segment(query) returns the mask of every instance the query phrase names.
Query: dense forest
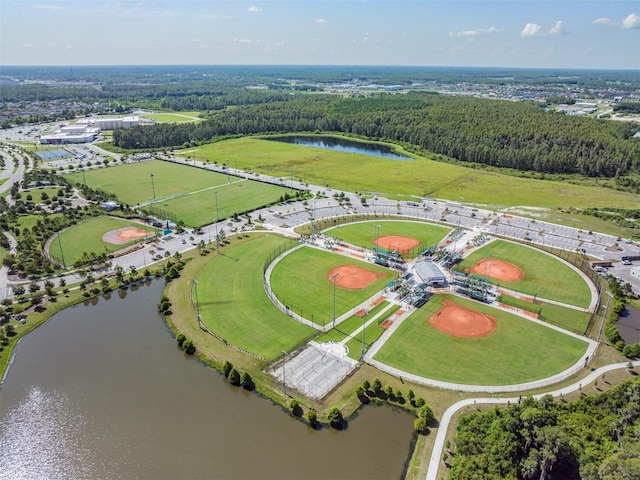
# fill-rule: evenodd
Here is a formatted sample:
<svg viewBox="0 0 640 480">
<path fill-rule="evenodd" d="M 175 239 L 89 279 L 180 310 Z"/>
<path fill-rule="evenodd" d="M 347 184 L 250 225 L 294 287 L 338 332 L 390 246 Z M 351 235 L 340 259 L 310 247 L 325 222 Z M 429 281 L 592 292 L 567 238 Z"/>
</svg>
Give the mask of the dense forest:
<svg viewBox="0 0 640 480">
<path fill-rule="evenodd" d="M 638 127 L 630 123 L 573 117 L 546 111 L 539 105 L 527 102 L 513 102 L 426 93 L 411 93 L 404 95 L 382 95 L 364 98 L 345 98 L 327 95 L 295 95 L 284 101 L 276 101 L 225 110 L 198 124 L 166 124 L 114 132 L 113 143 L 122 148 L 142 147 L 156 149 L 181 146 L 191 141 L 208 142 L 222 136 L 292 132 L 332 132 L 385 141 L 395 142 L 463 161 L 519 170 L 559 174 L 577 174 L 592 177 L 617 177 L 640 173 L 640 143 L 631 139 Z"/>
<path fill-rule="evenodd" d="M 554 402 L 551 396 L 545 396 L 539 401 L 527 397 L 505 409 L 495 408 L 485 412 L 475 412 L 462 417 L 457 428 L 453 461 L 449 479 L 454 480 L 480 479 L 487 480 L 579 480 L 632 480 L 640 477 L 640 379 L 634 378 L 602 394 L 585 396 L 574 402 Z M 606 375 L 598 381 L 606 385 Z"/>
</svg>

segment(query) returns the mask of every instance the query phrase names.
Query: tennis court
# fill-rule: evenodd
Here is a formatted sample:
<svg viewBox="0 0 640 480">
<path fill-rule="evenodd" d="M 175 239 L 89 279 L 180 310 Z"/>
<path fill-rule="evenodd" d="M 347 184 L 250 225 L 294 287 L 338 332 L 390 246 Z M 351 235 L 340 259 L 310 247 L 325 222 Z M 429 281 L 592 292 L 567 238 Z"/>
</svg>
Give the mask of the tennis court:
<svg viewBox="0 0 640 480">
<path fill-rule="evenodd" d="M 67 151 L 63 149 L 55 149 L 51 150 L 45 150 L 34 152 L 41 160 L 45 161 L 56 160 L 62 158 L 68 158 L 74 156 Z"/>
</svg>

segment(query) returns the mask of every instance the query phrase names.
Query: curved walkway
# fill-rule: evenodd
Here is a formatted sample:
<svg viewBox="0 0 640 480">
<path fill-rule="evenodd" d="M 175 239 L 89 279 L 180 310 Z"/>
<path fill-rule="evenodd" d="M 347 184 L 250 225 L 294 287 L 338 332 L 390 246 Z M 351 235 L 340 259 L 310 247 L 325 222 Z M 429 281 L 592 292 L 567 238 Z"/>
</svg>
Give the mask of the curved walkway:
<svg viewBox="0 0 640 480">
<path fill-rule="evenodd" d="M 437 480 L 442 458 L 446 437 L 453 415 L 462 408 L 472 405 L 483 404 L 502 404 L 515 403 L 519 401 L 520 397 L 500 398 L 474 398 L 462 400 L 450 406 L 444 413 L 441 418 L 431 454 L 426 477 L 426 480 Z M 551 395 L 557 397 L 576 391 L 589 384 L 595 380 L 604 373 L 618 369 L 627 368 L 628 363 L 619 363 L 605 366 L 593 371 L 583 379 L 571 385 L 550 392 L 534 395 L 533 398 L 539 399 L 547 395 Z M 640 361 L 631 362 L 635 368 L 640 366 Z"/>
</svg>

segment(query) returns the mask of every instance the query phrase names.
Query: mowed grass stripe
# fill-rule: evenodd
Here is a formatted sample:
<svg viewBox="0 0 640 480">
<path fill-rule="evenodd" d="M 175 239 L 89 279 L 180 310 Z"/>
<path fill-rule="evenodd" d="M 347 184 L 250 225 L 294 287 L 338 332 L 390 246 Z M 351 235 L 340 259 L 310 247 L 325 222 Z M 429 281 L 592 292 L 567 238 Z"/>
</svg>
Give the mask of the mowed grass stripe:
<svg viewBox="0 0 640 480">
<path fill-rule="evenodd" d="M 384 333 L 386 329 L 382 328 L 380 322 L 375 322 L 375 323 L 368 325 L 365 329 L 364 347 L 366 352 L 375 341 Z M 356 360 L 360 360 L 362 352 L 362 336 L 361 332 L 358 336 L 351 339 L 346 344 L 348 351 L 348 356 Z M 392 316 L 393 313 L 399 309 L 399 306 L 395 305 L 389 308 L 381 318 L 384 320 Z"/>
<path fill-rule="evenodd" d="M 207 327 L 233 344 L 250 352 L 271 360 L 281 355 L 281 350 L 288 350 L 314 335 L 317 331 L 296 321 L 279 311 L 268 298 L 263 288 L 263 265 L 269 255 L 287 240 L 280 237 L 269 235 L 250 240 L 231 249 L 216 257 L 202 269 L 197 278 L 201 318 Z"/>
<path fill-rule="evenodd" d="M 235 213 L 239 214 L 259 208 L 263 206 L 277 202 L 287 190 L 279 186 L 252 181 L 238 179 L 231 176 L 232 183 L 222 185 L 213 189 L 186 195 L 173 199 L 156 203 L 154 206 L 175 213 L 178 219 L 183 221 L 187 226 L 196 227 L 214 223 L 216 216 L 216 191 L 217 193 L 217 212 L 220 219 L 229 218 Z"/>
<path fill-rule="evenodd" d="M 49 254 L 57 261 L 62 263 L 62 258 L 60 254 L 60 246 L 61 244 L 65 263 L 68 267 L 80 258 L 84 252 L 90 253 L 94 252 L 98 254 L 107 251 L 112 252 L 120 250 L 141 241 L 142 239 L 133 240 L 120 245 L 104 242 L 101 237 L 109 231 L 131 226 L 142 230 L 147 229 L 149 235 L 156 233 L 156 229 L 147 225 L 114 217 L 102 216 L 85 221 L 65 230 L 60 234 L 60 243 L 55 236 L 49 246 Z"/>
<path fill-rule="evenodd" d="M 363 317 L 353 315 L 335 327 L 319 336 L 315 340 L 316 342 L 321 343 L 334 341 L 337 342 L 342 341 L 353 333 L 357 329 L 361 327 L 363 323 Z M 389 302 L 382 302 L 368 313 L 364 320 L 366 322 L 384 308 L 389 306 Z"/>
<path fill-rule="evenodd" d="M 429 246 L 434 245 L 441 241 L 448 233 L 451 229 L 447 227 L 419 222 L 399 221 L 368 221 L 366 222 L 360 222 L 333 228 L 326 232 L 327 235 L 337 238 L 354 245 L 370 249 L 374 247 L 376 233 L 379 233 L 380 237 L 392 235 L 406 236 L 417 239 Z M 381 225 L 378 230 L 375 225 Z"/>
<path fill-rule="evenodd" d="M 336 318 L 346 313 L 384 288 L 386 284 L 392 280 L 394 274 L 391 270 L 341 255 L 307 246 L 303 247 L 287 254 L 273 269 L 271 277 L 271 283 L 273 291 L 281 301 L 302 316 L 320 325 L 325 325 L 331 322 L 333 317 L 333 282 L 327 278 L 328 272 L 334 268 L 343 265 L 352 265 L 381 274 L 381 277 L 368 286 L 360 290 L 350 290 L 336 286 Z"/>
<path fill-rule="evenodd" d="M 589 306 L 591 298 L 591 293 L 589 287 L 583 278 L 573 269 L 558 259 L 533 248 L 506 241 L 496 240 L 475 251 L 463 260 L 456 269 L 462 270 L 471 268 L 476 263 L 485 258 L 493 258 L 511 263 L 519 267 L 524 273 L 524 279 L 514 282 L 504 282 L 490 279 L 492 284 L 498 284 L 515 291 L 568 304 L 585 308 Z"/>
<path fill-rule="evenodd" d="M 446 295 L 436 295 L 403 322 L 374 358 L 379 361 L 407 372 L 442 381 L 478 385 L 509 385 L 538 380 L 559 373 L 577 362 L 585 352 L 588 345 L 583 341 L 517 316 L 494 309 L 481 303 Z M 497 330 L 487 337 L 472 339 L 458 338 L 438 331 L 428 323 L 428 319 L 442 306 L 442 301 L 450 299 L 459 305 L 494 316 L 497 322 Z"/>
<path fill-rule="evenodd" d="M 153 200 L 153 189 L 155 188 L 156 200 L 182 193 L 192 192 L 214 186 L 227 184 L 227 176 L 202 169 L 158 160 L 150 160 L 143 162 L 89 170 L 85 171 L 84 176 L 89 187 L 101 189 L 105 191 L 115 193 L 120 201 L 132 205 Z M 83 183 L 84 179 L 82 173 L 74 173 L 67 176 L 72 182 Z M 153 186 L 151 180 L 151 174 L 153 174 Z"/>
</svg>

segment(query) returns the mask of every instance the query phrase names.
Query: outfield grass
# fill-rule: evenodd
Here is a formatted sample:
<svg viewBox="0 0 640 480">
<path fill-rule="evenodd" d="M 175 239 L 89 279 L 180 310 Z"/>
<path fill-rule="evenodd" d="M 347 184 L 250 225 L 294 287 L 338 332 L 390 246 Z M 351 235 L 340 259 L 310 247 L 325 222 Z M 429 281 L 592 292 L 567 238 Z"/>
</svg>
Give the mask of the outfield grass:
<svg viewBox="0 0 640 480">
<path fill-rule="evenodd" d="M 468 256 L 456 268 L 460 270 L 469 269 L 476 263 L 485 258 L 492 258 L 505 261 L 517 266 L 524 272 L 524 279 L 514 282 L 502 282 L 490 278 L 490 282 L 518 292 L 585 308 L 590 305 L 591 295 L 589 287 L 583 278 L 569 266 L 556 258 L 533 248 L 510 242 L 500 240 L 496 240 L 485 245 Z"/>
<path fill-rule="evenodd" d="M 353 334 L 353 332 L 363 326 L 363 317 L 353 315 L 335 327 L 322 334 L 315 338 L 315 341 L 319 343 L 332 342 L 341 342 L 346 338 Z M 389 303 L 385 301 L 386 302 L 382 302 L 369 312 L 367 316 L 364 320 L 366 322 L 372 317 L 384 309 L 389 308 Z"/>
<path fill-rule="evenodd" d="M 96 217 L 64 230 L 60 235 L 60 242 L 58 242 L 58 237 L 55 236 L 49 246 L 49 253 L 57 262 L 62 263 L 62 257 L 60 253 L 60 245 L 62 245 L 62 252 L 64 256 L 64 263 L 68 266 L 72 265 L 81 257 L 84 252 L 91 253 L 91 252 L 100 253 L 106 251 L 112 252 L 122 249 L 139 242 L 141 239 L 131 241 L 121 245 L 117 245 L 103 241 L 102 236 L 107 232 L 129 226 L 134 226 L 141 229 L 147 229 L 150 235 L 157 231 L 153 227 L 122 219 L 111 217 L 103 216 L 101 217 Z"/>
<path fill-rule="evenodd" d="M 478 302 L 446 295 L 436 295 L 403 322 L 374 358 L 379 361 L 407 372 L 442 381 L 478 385 L 508 385 L 538 380 L 559 373 L 577 362 L 586 351 L 587 343 L 515 315 L 500 311 Z M 443 301 L 447 299 L 466 307 L 494 316 L 497 322 L 497 330 L 487 337 L 468 339 L 451 336 L 437 330 L 428 323 L 428 319 L 441 307 Z"/>
<path fill-rule="evenodd" d="M 277 309 L 269 299 L 263 287 L 263 275 L 262 266 L 270 254 L 287 240 L 280 237 L 270 235 L 252 239 L 233 248 L 216 257 L 201 270 L 197 277 L 200 313 L 203 322 L 210 329 L 234 345 L 271 360 L 281 356 L 281 350 L 288 351 L 315 334 L 315 330 L 294 320 Z M 195 304 L 195 292 L 193 298 Z"/>
<path fill-rule="evenodd" d="M 375 324 L 368 325 L 365 329 L 365 337 L 364 341 L 365 345 L 365 353 L 370 347 L 386 330 L 380 326 L 380 322 L 375 322 Z M 355 360 L 360 360 L 362 355 L 362 339 L 361 334 L 357 338 L 353 338 L 346 343 L 349 357 Z M 395 305 L 386 311 L 381 318 L 385 320 L 391 316 L 399 307 Z"/>
<path fill-rule="evenodd" d="M 340 226 L 324 232 L 328 235 L 337 238 L 351 244 L 369 249 L 373 248 L 377 232 L 381 237 L 391 235 L 397 235 L 410 237 L 419 240 L 426 245 L 434 245 L 441 241 L 448 233 L 451 229 L 447 227 L 419 222 L 393 221 L 366 221 Z M 379 232 L 375 225 L 380 225 Z"/>
<path fill-rule="evenodd" d="M 399 195 L 415 195 L 439 198 L 458 199 L 463 196 L 466 202 L 490 205 L 514 206 L 519 205 L 554 208 L 570 205 L 577 208 L 592 207 L 618 207 L 625 208 L 638 202 L 639 196 L 594 186 L 575 185 L 567 182 L 527 179 L 440 162 L 421 157 L 415 157 L 415 161 L 399 161 L 364 155 L 306 147 L 261 139 L 254 137 L 244 137 L 205 145 L 197 149 L 197 158 L 213 160 L 226 159 L 232 168 L 250 169 L 276 176 L 289 177 L 292 171 L 293 176 L 309 183 L 320 185 L 329 184 L 332 188 Z"/>
<path fill-rule="evenodd" d="M 383 276 L 368 286 L 360 290 L 350 290 L 336 286 L 335 308 L 337 317 L 349 312 L 356 306 L 383 289 L 385 285 L 393 279 L 394 273 L 388 269 L 327 251 L 305 246 L 297 250 L 289 253 L 274 267 L 271 277 L 271 285 L 273 291 L 283 304 L 287 305 L 295 312 L 320 325 L 325 325 L 331 322 L 333 317 L 333 297 L 334 289 L 333 282 L 328 280 L 327 273 L 335 267 L 342 265 L 355 265 L 368 270 L 383 274 Z"/>
<path fill-rule="evenodd" d="M 154 120 L 160 123 L 186 123 L 200 121 L 202 120 L 198 118 L 199 112 L 177 112 L 173 113 L 165 112 L 160 113 L 156 113 L 148 114 L 141 115 L 141 117 Z"/>
<path fill-rule="evenodd" d="M 501 301 L 504 303 L 521 309 L 540 314 L 539 319 L 549 323 L 579 334 L 583 334 L 588 324 L 591 314 L 587 312 L 577 310 L 545 302 L 537 301 L 533 303 L 509 296 L 503 295 Z"/>
</svg>

